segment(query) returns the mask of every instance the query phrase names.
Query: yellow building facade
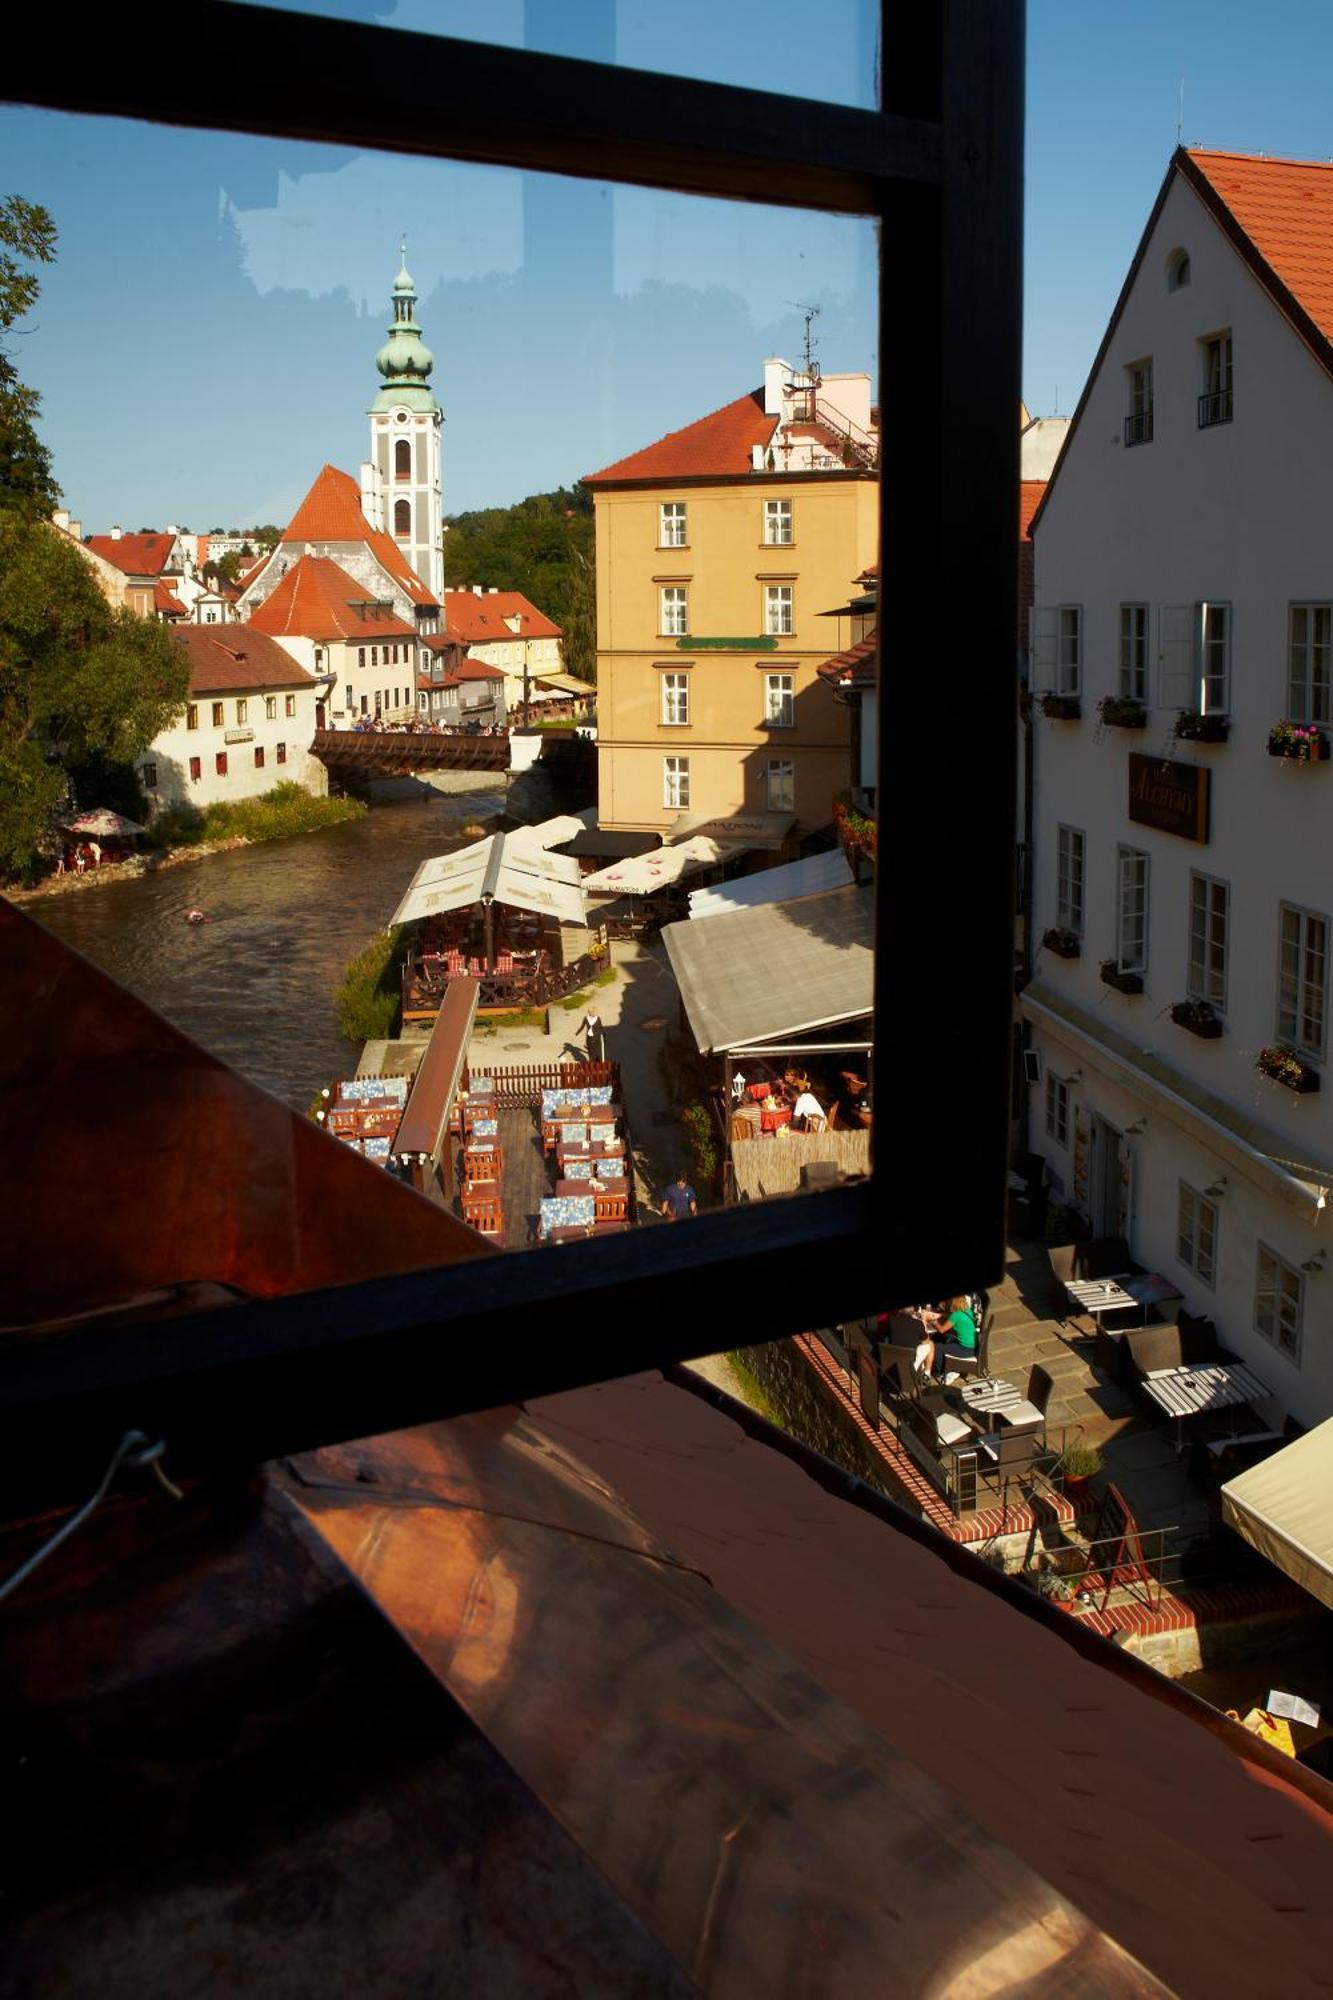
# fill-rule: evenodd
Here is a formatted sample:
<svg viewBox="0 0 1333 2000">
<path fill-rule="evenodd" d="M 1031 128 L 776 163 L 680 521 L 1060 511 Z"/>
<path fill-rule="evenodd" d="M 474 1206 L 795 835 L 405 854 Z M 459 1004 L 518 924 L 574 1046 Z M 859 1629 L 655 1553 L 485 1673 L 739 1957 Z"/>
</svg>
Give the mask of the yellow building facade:
<svg viewBox="0 0 1333 2000">
<path fill-rule="evenodd" d="M 846 444 L 820 439 L 813 455 L 823 469 L 786 470 L 755 396 L 590 479 L 596 521 L 599 774 L 599 823 L 607 829 L 667 831 L 685 814 L 714 820 L 780 813 L 794 816 L 796 835 L 829 825 L 834 795 L 849 783 L 850 719 L 816 669 L 846 642 L 846 621 L 819 615 L 846 603 L 851 581 L 877 561 L 877 480 L 872 467 L 856 461 Z M 738 412 L 757 421 L 726 449 L 743 462 L 735 472 L 687 473 L 692 438 Z M 705 464 L 723 456 L 703 438 L 697 455 Z M 655 458 L 683 468 L 653 477 Z"/>
</svg>

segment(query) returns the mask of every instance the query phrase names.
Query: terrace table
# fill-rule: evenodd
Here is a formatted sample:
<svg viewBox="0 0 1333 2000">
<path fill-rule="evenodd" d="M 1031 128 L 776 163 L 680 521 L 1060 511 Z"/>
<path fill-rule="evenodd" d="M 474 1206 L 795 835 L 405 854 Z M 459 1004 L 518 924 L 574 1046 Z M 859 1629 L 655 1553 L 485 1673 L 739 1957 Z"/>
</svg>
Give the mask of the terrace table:
<svg viewBox="0 0 1333 2000">
<path fill-rule="evenodd" d="M 1066 1280 L 1063 1286 L 1070 1302 L 1080 1311 L 1096 1319 L 1102 1313 L 1134 1309 L 1140 1302 L 1127 1288 L 1132 1281 L 1130 1273 L 1122 1273 L 1109 1278 L 1094 1280 Z"/>
<path fill-rule="evenodd" d="M 629 1184 L 626 1176 L 613 1177 L 598 1175 L 595 1182 L 588 1180 L 559 1179 L 556 1183 L 555 1194 L 557 1198 L 569 1197 L 601 1191 L 607 1194 L 627 1196 Z"/>
<path fill-rule="evenodd" d="M 1030 1431 L 1040 1428 L 1044 1422 L 1043 1414 L 1014 1384 L 1002 1379 L 978 1379 L 972 1383 L 963 1385 L 959 1392 L 966 1410 L 983 1429 L 994 1430 L 1003 1426 L 1014 1431 Z"/>
<path fill-rule="evenodd" d="M 1176 1423 L 1176 1449 L 1180 1451 L 1183 1421 L 1188 1417 L 1231 1406 L 1268 1399 L 1274 1392 L 1243 1363 L 1199 1362 L 1151 1372 L 1144 1376 L 1142 1385 L 1146 1395 Z"/>
</svg>

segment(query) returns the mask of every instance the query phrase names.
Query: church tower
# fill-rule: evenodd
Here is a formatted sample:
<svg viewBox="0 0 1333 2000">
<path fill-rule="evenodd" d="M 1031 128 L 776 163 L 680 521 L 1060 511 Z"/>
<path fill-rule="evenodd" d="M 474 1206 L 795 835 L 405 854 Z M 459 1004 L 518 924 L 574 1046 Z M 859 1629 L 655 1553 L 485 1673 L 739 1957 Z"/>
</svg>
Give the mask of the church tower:
<svg viewBox="0 0 1333 2000">
<path fill-rule="evenodd" d="M 418 296 L 405 264 L 405 237 L 400 270 L 393 288 L 393 318 L 387 340 L 376 356 L 376 367 L 384 381 L 370 409 L 372 478 L 363 481 L 363 508 L 372 526 L 385 528 L 438 603 L 443 599 L 441 443 L 443 416 L 429 381 L 435 358 L 424 343 L 414 314 Z"/>
</svg>

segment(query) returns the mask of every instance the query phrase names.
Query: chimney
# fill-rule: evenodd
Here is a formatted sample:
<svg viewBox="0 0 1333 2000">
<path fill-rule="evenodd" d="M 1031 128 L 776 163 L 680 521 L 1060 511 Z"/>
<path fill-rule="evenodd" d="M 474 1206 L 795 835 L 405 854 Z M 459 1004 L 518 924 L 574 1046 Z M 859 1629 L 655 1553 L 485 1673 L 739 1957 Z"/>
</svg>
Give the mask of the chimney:
<svg viewBox="0 0 1333 2000">
<path fill-rule="evenodd" d="M 114 525 L 111 530 L 111 540 L 116 541 L 122 538 L 122 528 L 118 525 Z"/>
<path fill-rule="evenodd" d="M 69 520 L 69 533 L 77 540 L 82 541 L 83 537 L 83 529 L 82 522 L 76 519 Z"/>
<path fill-rule="evenodd" d="M 474 596 L 481 597 L 484 593 L 484 587 L 479 584 L 472 585 L 472 592 Z"/>
<path fill-rule="evenodd" d="M 63 508 L 57 508 L 54 512 L 52 518 L 54 525 L 65 532 L 71 532 L 70 516 L 68 510 Z"/>
<path fill-rule="evenodd" d="M 491 586 L 487 594 L 492 594 L 490 595 L 498 594 L 498 587 Z"/>
</svg>

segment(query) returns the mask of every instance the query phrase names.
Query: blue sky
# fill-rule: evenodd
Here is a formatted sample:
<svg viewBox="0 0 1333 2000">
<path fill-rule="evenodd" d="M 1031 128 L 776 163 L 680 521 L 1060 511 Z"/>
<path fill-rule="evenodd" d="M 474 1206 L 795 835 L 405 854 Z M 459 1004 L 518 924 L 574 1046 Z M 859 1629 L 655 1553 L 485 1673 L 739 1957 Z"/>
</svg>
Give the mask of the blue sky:
<svg viewBox="0 0 1333 2000">
<path fill-rule="evenodd" d="M 325 459 L 353 469 L 362 456 L 399 235 L 405 228 L 445 420 L 445 510 L 500 503 L 573 479 L 755 386 L 765 354 L 799 352 L 801 300 L 820 302 L 819 357 L 826 370 L 874 366 L 873 235 L 866 223 L 437 163 L 0 109 L 0 188 L 47 204 L 61 229 L 60 255 L 34 316 L 13 342 L 19 372 L 43 394 L 43 425 L 68 502 L 89 529 L 181 522 L 198 529 L 286 518 Z M 1270 0 L 1260 19 L 1242 1 L 1030 0 L 1025 395 L 1034 411 L 1071 411 L 1175 142 L 1180 78 L 1184 75 L 1186 141 L 1323 158 L 1333 149 L 1326 80 L 1333 71 L 1333 10 Z M 462 0 L 320 0 L 320 10 L 463 34 L 481 17 L 489 39 L 649 65 L 690 63 L 693 74 L 865 103 L 872 83 L 873 9 L 866 0 L 825 0 L 814 37 L 806 4 L 767 0 L 760 39 L 749 0 L 548 0 Z"/>
</svg>

